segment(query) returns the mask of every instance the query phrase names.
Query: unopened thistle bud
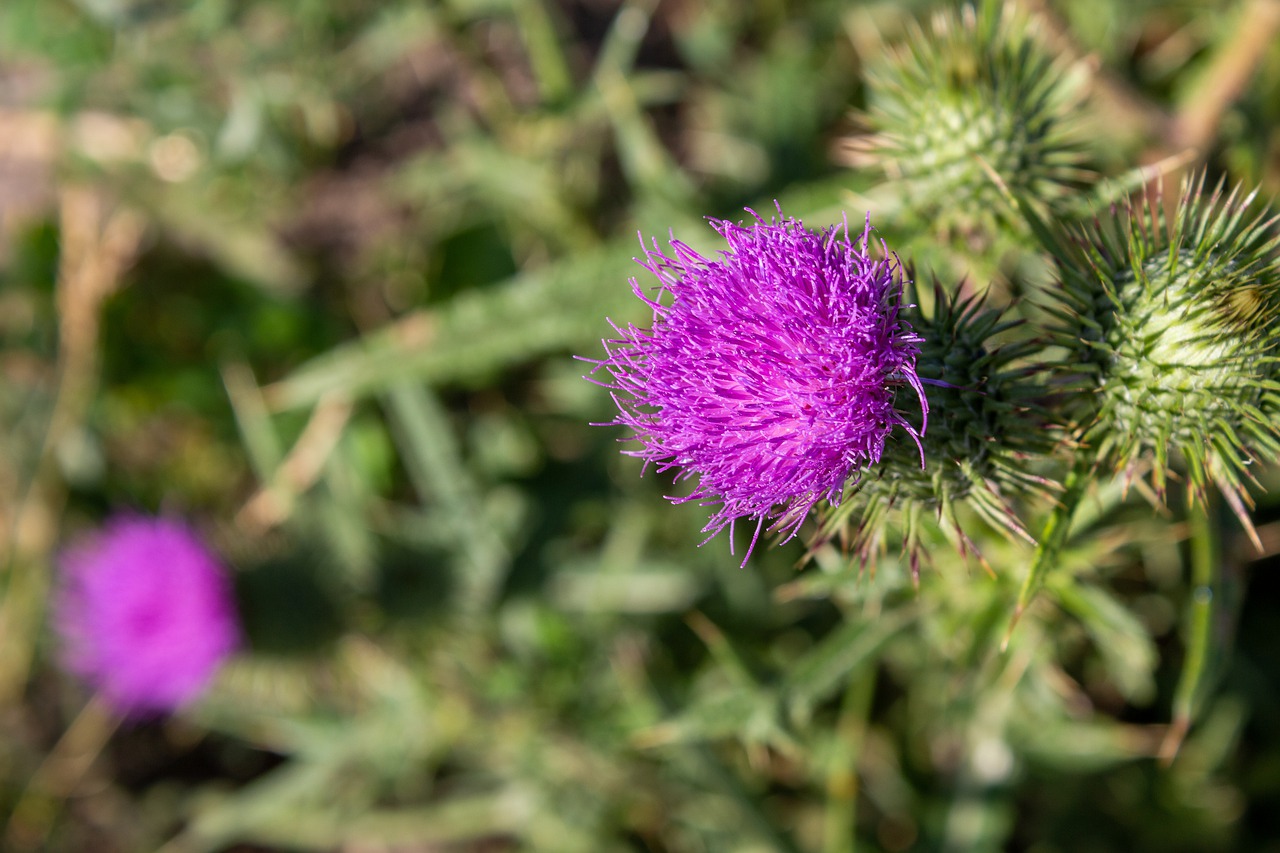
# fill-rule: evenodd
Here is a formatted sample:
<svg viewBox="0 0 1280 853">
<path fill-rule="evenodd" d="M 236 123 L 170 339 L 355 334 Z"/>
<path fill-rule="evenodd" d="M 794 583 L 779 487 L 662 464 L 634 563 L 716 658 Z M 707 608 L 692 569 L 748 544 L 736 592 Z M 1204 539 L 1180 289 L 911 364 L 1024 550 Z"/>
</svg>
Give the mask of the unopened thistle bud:
<svg viewBox="0 0 1280 853">
<path fill-rule="evenodd" d="M 855 524 L 852 542 L 864 561 L 882 546 L 888 530 L 897 530 L 916 574 L 926 526 L 936 523 L 964 554 L 976 549 L 962 527 L 963 506 L 1010 537 L 1030 538 L 1008 501 L 1010 497 L 1042 490 L 1045 481 L 1029 469 L 1028 458 L 1051 453 L 1055 443 L 1036 404 L 1043 388 L 1033 380 L 1037 368 L 1030 358 L 1042 345 L 1029 339 L 998 344 L 997 340 L 1020 324 L 1003 318 L 1001 311 L 984 307 L 979 298 L 953 296 L 935 286 L 932 310 L 910 309 L 904 314 L 922 337 L 917 369 L 925 388 L 933 423 L 922 439 L 929 466 L 926 470 L 899 445 L 888 447 L 880 463 L 867 471 L 848 501 L 829 515 L 823 528 L 824 536 L 838 535 Z"/>
<path fill-rule="evenodd" d="M 1086 177 L 1080 166 L 1082 151 L 1071 117 L 1077 89 L 1066 69 L 1036 42 L 1029 23 L 1010 8 L 986 2 L 979 11 L 970 6 L 937 14 L 927 28 L 913 27 L 905 43 L 869 69 L 867 82 L 868 122 L 873 134 L 850 141 L 853 163 L 869 161 L 883 170 L 908 210 L 949 236 L 968 238 L 1024 228 L 1006 200 L 1009 192 L 1053 210 Z"/>
<path fill-rule="evenodd" d="M 1133 477 L 1150 467 L 1157 492 L 1163 495 L 1169 475 L 1184 466 L 1191 499 L 1199 498 L 1211 482 L 1219 487 L 1245 523 L 1244 469 L 1256 458 L 1275 459 L 1280 453 L 1280 435 L 1274 415 L 1280 410 L 1276 347 L 1280 346 L 1280 238 L 1274 230 L 1276 220 L 1248 214 L 1254 195 L 1241 198 L 1239 187 L 1224 197 L 1221 185 L 1206 195 L 1203 176 L 1188 184 L 1172 219 L 1158 193 L 1113 209 L 1052 246 L 1063 279 L 1057 306 L 1063 342 L 1078 360 L 1084 383 L 1078 414 L 1086 451 L 1097 455 L 1098 464 Z"/>
</svg>

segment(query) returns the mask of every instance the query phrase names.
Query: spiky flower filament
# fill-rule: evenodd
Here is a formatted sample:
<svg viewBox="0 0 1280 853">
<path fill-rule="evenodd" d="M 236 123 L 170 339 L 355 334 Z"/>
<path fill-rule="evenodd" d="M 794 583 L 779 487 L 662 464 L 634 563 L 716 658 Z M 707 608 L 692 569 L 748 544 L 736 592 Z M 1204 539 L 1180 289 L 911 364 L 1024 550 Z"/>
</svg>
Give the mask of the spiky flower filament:
<svg viewBox="0 0 1280 853">
<path fill-rule="evenodd" d="M 849 479 L 881 458 L 889 434 L 899 427 L 908 434 L 920 465 L 919 431 L 897 405 L 899 387 L 911 388 L 923 409 L 926 401 L 914 367 L 920 338 L 898 317 L 903 281 L 900 262 L 886 251 L 877 258 L 870 250 L 870 219 L 858 245 L 849 238 L 847 225 L 812 232 L 796 219 L 764 220 L 756 215 L 754 224 L 712 221 L 729 246 L 714 259 L 704 258 L 683 242 L 671 240 L 671 256 L 648 246 L 641 264 L 660 281 L 656 294 L 650 295 L 633 279 L 633 291 L 654 311 L 651 328 L 618 327 L 619 338 L 605 342 L 607 357 L 596 365 L 607 372 L 620 414 L 615 422 L 632 428 L 642 447 L 629 452 L 664 470 L 677 469 L 676 480 L 697 479 L 691 495 L 673 500 L 720 505 L 704 529 L 713 536 L 742 517 L 756 521 L 757 533 L 768 518 L 776 529 L 792 537 L 818 501 L 839 502 Z"/>
</svg>

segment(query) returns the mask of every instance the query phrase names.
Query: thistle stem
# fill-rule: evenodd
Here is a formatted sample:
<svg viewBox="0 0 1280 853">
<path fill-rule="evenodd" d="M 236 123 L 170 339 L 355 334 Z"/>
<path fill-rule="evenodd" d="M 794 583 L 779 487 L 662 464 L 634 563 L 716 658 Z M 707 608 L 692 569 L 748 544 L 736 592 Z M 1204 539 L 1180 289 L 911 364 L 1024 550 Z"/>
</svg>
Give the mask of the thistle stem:
<svg viewBox="0 0 1280 853">
<path fill-rule="evenodd" d="M 1063 491 L 1039 538 L 1039 543 L 1034 554 L 1032 564 L 1021 588 L 1012 618 L 1001 644 L 1001 651 L 1007 650 L 1011 636 L 1021 616 L 1036 594 L 1046 573 L 1056 562 L 1062 547 L 1067 539 L 1072 519 L 1088 484 L 1091 461 L 1087 456 L 1082 455 L 1077 457 L 1063 484 Z"/>
<path fill-rule="evenodd" d="M 1217 593 L 1221 583 L 1217 525 L 1212 515 L 1213 509 L 1206 500 L 1190 508 L 1188 515 L 1190 535 L 1191 586 L 1186 657 L 1178 682 L 1173 702 L 1173 719 L 1159 750 L 1159 759 L 1167 766 L 1176 756 L 1197 711 L 1209 673 L 1208 665 Z"/>
<path fill-rule="evenodd" d="M 843 699 L 837 727 L 837 737 L 832 745 L 826 778 L 827 796 L 823 827 L 824 853 L 857 853 L 857 799 L 859 784 L 857 767 L 866 733 L 869 714 L 876 684 L 876 671 L 874 667 L 867 667 L 850 681 Z"/>
</svg>

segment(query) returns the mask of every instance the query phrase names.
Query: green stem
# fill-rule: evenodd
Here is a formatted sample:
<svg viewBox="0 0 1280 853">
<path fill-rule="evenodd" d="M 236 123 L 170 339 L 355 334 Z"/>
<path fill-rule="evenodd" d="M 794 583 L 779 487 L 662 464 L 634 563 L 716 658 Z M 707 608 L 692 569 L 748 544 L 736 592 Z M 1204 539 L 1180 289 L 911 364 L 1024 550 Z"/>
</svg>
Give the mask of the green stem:
<svg viewBox="0 0 1280 853">
<path fill-rule="evenodd" d="M 1167 765 L 1174 759 L 1197 711 L 1209 671 L 1208 662 L 1212 636 L 1216 596 L 1221 582 L 1218 534 L 1212 508 L 1207 499 L 1189 509 L 1188 515 L 1191 569 L 1191 589 L 1186 656 L 1174 697 L 1172 722 L 1159 751 L 1160 760 Z"/>
<path fill-rule="evenodd" d="M 836 732 L 836 739 L 829 759 L 826 782 L 827 795 L 824 813 L 823 853 L 856 853 L 858 776 L 857 766 L 861 752 L 876 681 L 875 667 L 867 667 L 851 679 L 844 695 Z"/>
<path fill-rule="evenodd" d="M 550 104 L 562 104 L 572 95 L 573 83 L 568 63 L 553 21 L 544 3 L 539 0 L 520 0 L 511 6 L 515 15 L 518 29 L 525 43 L 528 58 L 543 101 Z"/>
<path fill-rule="evenodd" d="M 1072 519 L 1089 482 L 1090 460 L 1087 456 L 1080 455 L 1070 470 L 1063 484 L 1063 491 L 1039 538 L 1039 543 L 1034 554 L 1032 564 L 1021 588 L 1012 618 L 1001 645 L 1002 651 L 1007 650 L 1010 639 L 1023 613 L 1038 591 L 1047 572 L 1057 561 L 1060 552 L 1068 537 Z"/>
</svg>

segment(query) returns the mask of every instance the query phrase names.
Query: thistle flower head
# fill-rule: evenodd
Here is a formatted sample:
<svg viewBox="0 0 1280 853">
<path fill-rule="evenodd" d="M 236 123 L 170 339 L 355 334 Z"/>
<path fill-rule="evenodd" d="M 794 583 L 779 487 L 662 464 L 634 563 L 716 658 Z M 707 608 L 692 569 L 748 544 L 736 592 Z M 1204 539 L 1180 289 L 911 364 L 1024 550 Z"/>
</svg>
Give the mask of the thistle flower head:
<svg viewBox="0 0 1280 853">
<path fill-rule="evenodd" d="M 1203 176 L 1187 183 L 1175 215 L 1167 217 L 1163 200 L 1157 193 L 1113 209 L 1053 246 L 1062 278 L 1058 308 L 1063 343 L 1072 349 L 1084 372 L 1077 416 L 1100 463 L 1132 476 L 1151 465 L 1156 489 L 1162 493 L 1173 466 L 1181 459 L 1193 499 L 1216 482 L 1244 520 L 1242 479 L 1253 458 L 1280 456 L 1280 433 L 1272 416 L 1277 410 L 1277 351 L 1280 346 L 1280 239 L 1271 220 L 1248 215 L 1253 196 L 1242 198 L 1238 188 L 1225 196 L 1221 185 L 1206 194 Z"/>
<path fill-rule="evenodd" d="M 1055 443 L 1037 403 L 1044 389 L 1034 380 L 1036 367 L 1027 361 L 1041 344 L 1025 339 L 1002 343 L 996 342 L 1019 325 L 975 297 L 954 295 L 935 286 L 932 309 L 912 308 L 903 313 L 923 338 L 916 368 L 924 384 L 934 424 L 921 441 L 930 468 L 922 470 L 900 444 L 890 445 L 878 465 L 868 470 L 850 498 L 824 520 L 822 539 L 846 533 L 853 524 L 852 543 L 865 563 L 880 548 L 888 530 L 898 528 L 915 575 L 923 548 L 925 527 L 935 521 L 964 554 L 974 547 L 963 529 L 960 508 L 965 505 L 999 531 L 1028 540 L 1029 536 L 1008 501 L 1011 496 L 1041 491 L 1045 482 L 1028 469 L 1027 458 L 1050 453 Z"/>
<path fill-rule="evenodd" d="M 59 557 L 60 583 L 54 602 L 54 625 L 61 638 L 65 665 L 98 690 L 115 711 L 131 716 L 173 711 L 195 698 L 238 644 L 239 632 L 229 579 L 217 559 L 186 526 L 170 520 L 126 517 L 111 521 L 103 530 L 73 546 Z"/>
<path fill-rule="evenodd" d="M 970 6 L 938 13 L 927 28 L 913 27 L 904 45 L 868 70 L 866 119 L 874 132 L 851 146 L 885 172 L 909 209 L 944 232 L 964 236 L 1022 228 L 1005 199 L 1007 191 L 1051 207 L 1068 198 L 1070 189 L 1082 181 L 1082 151 L 1069 111 L 1077 95 L 1065 68 L 1037 43 L 1029 23 L 1007 6 L 985 2 L 979 11 Z"/>
<path fill-rule="evenodd" d="M 898 388 L 910 387 L 927 415 L 923 390 L 915 373 L 919 339 L 899 317 L 903 270 L 895 256 L 871 254 L 869 218 L 860 242 L 850 241 L 847 225 L 814 232 L 779 213 L 779 218 L 748 223 L 711 222 L 729 245 L 714 259 L 704 258 L 683 242 L 672 239 L 670 257 L 647 247 L 641 264 L 659 280 L 656 292 L 649 296 L 633 278 L 632 291 L 653 309 L 652 328 L 616 327 L 619 337 L 605 342 L 607 355 L 596 367 L 608 373 L 620 413 L 615 422 L 632 428 L 642 447 L 629 453 L 654 463 L 659 470 L 678 469 L 677 479 L 697 479 L 691 495 L 671 500 L 720 505 L 704 529 L 713 536 L 740 518 L 755 519 L 757 536 L 766 519 L 790 538 L 820 500 L 838 503 L 849 480 L 880 459 L 894 427 L 900 427 L 915 441 L 917 465 L 924 461 L 918 450 L 920 433 L 898 406 Z"/>
</svg>

